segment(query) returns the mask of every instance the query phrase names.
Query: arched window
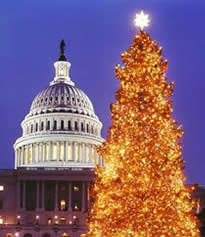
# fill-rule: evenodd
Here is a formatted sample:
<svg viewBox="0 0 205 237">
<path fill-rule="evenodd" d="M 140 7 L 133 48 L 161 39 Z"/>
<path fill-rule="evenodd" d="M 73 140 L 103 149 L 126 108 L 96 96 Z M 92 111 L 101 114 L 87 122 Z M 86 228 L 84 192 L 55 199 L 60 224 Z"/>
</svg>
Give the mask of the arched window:
<svg viewBox="0 0 205 237">
<path fill-rule="evenodd" d="M 47 121 L 47 128 L 45 129 L 50 130 L 50 121 Z"/>
<path fill-rule="evenodd" d="M 54 124 L 53 129 L 56 130 L 57 128 L 57 122 L 58 121 L 54 120 Z"/>
<path fill-rule="evenodd" d="M 93 134 L 93 126 L 91 126 L 91 134 Z"/>
<path fill-rule="evenodd" d="M 41 122 L 41 131 L 45 130 L 44 129 L 44 122 Z"/>
<path fill-rule="evenodd" d="M 33 133 L 33 124 L 31 124 L 31 133 Z"/>
<path fill-rule="evenodd" d="M 48 233 L 44 233 L 42 237 L 50 237 L 52 236 Z"/>
<path fill-rule="evenodd" d="M 38 123 L 36 123 L 36 128 L 35 129 L 37 133 L 38 131 Z"/>
<path fill-rule="evenodd" d="M 81 131 L 85 132 L 84 131 L 84 125 L 82 121 L 81 123 Z"/>
<path fill-rule="evenodd" d="M 24 234 L 24 237 L 32 237 L 32 234 L 28 233 Z"/>
<path fill-rule="evenodd" d="M 71 128 L 71 121 L 68 121 L 68 129 L 70 132 Z"/>
<path fill-rule="evenodd" d="M 61 120 L 61 130 L 64 130 L 64 122 L 65 121 Z"/>
<path fill-rule="evenodd" d="M 89 133 L 89 124 L 87 124 L 87 133 Z"/>
<path fill-rule="evenodd" d="M 79 122 L 75 121 L 75 130 L 78 131 L 78 123 Z"/>
</svg>

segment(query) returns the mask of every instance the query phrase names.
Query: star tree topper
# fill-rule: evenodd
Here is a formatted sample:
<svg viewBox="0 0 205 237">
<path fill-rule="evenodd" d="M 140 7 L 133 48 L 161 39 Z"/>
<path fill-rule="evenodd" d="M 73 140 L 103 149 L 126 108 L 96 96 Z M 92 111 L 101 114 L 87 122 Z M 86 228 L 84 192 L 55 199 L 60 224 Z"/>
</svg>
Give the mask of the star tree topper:
<svg viewBox="0 0 205 237">
<path fill-rule="evenodd" d="M 141 31 L 143 31 L 144 27 L 148 27 L 150 22 L 149 16 L 148 14 L 144 14 L 144 12 L 142 9 L 141 12 L 136 14 L 136 17 L 134 21 L 136 26 L 140 28 Z"/>
</svg>

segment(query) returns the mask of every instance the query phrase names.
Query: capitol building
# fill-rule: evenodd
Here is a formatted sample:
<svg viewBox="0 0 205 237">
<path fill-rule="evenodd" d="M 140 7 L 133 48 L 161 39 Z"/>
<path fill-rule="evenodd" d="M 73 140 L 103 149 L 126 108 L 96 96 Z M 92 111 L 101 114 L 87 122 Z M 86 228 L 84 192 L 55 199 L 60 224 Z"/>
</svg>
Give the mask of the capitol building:
<svg viewBox="0 0 205 237">
<path fill-rule="evenodd" d="M 96 151 L 96 147 L 104 141 L 101 135 L 102 124 L 95 113 L 92 103 L 87 95 L 80 89 L 76 87 L 74 82 L 70 77 L 69 72 L 71 65 L 67 60 L 64 51 L 65 45 L 63 40 L 60 46 L 61 51 L 59 59 L 54 63 L 55 71 L 55 76 L 48 87 L 40 92 L 33 100 L 30 110 L 21 124 L 22 130 L 22 136 L 17 139 L 14 145 L 15 155 L 15 169 L 0 170 L 0 237 L 50 237 L 54 236 L 65 237 L 79 237 L 88 230 L 86 224 L 86 218 L 90 202 L 89 188 L 92 182 L 96 165 L 103 166 L 103 160 Z"/>
</svg>

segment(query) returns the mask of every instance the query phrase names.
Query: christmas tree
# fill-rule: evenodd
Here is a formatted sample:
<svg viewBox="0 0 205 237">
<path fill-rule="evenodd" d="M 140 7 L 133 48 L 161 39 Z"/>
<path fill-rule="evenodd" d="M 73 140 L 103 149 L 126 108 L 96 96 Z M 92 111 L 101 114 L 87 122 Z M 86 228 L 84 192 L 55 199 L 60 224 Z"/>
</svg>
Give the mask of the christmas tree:
<svg viewBox="0 0 205 237">
<path fill-rule="evenodd" d="M 111 105 L 112 124 L 105 142 L 99 147 L 98 151 L 105 160 L 105 168 L 96 168 L 96 176 L 93 189 L 94 201 L 90 211 L 89 224 L 90 232 L 85 236 L 90 237 L 188 237 L 200 236 L 197 226 L 197 220 L 193 213 L 195 203 L 191 198 L 191 194 L 194 188 L 184 185 L 185 175 L 183 174 L 184 164 L 181 151 L 181 141 L 183 134 L 182 128 L 172 117 L 172 97 L 174 82 L 168 83 L 165 73 L 167 69 L 167 61 L 162 58 L 162 48 L 158 47 L 157 43 L 150 38 L 149 34 L 141 30 L 148 22 L 148 17 L 141 12 L 136 21 L 141 27 L 139 34 L 135 35 L 131 47 L 121 55 L 123 66 L 116 65 L 116 76 L 120 82 L 120 87 L 116 94 L 116 102 Z"/>
</svg>

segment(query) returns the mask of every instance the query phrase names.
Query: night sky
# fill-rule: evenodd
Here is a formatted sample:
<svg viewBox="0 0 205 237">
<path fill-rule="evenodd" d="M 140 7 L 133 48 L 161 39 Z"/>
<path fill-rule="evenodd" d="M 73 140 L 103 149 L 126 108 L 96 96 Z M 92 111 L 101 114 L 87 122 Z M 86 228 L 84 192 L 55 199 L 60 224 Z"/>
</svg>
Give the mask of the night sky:
<svg viewBox="0 0 205 237">
<path fill-rule="evenodd" d="M 175 81 L 174 99 L 174 118 L 183 125 L 185 132 L 183 143 L 183 155 L 186 162 L 186 172 L 189 183 L 199 183 L 205 186 L 205 110 L 204 106 L 205 86 L 205 0 L 200 0 L 99 0 L 29 0 L 11 1 L 1 1 L 0 8 L 0 81 L 0 105 L 1 111 L 0 122 L 0 141 L 1 147 L 0 168 L 14 168 L 14 158 L 13 145 L 15 141 L 21 134 L 20 123 L 28 112 L 33 99 L 38 92 L 47 87 L 54 76 L 54 69 L 53 64 L 59 56 L 59 43 L 62 38 L 67 42 L 67 57 L 71 63 L 71 78 L 89 97 L 92 101 L 97 114 L 104 125 L 102 133 L 106 139 L 108 127 L 111 125 L 109 105 L 114 101 L 114 94 L 119 86 L 119 81 L 115 79 L 114 72 L 115 65 L 121 62 L 120 54 L 130 47 L 133 36 L 137 31 L 133 24 L 135 13 L 142 9 L 151 15 L 152 24 L 147 30 L 150 34 L 163 48 L 164 57 L 169 61 L 168 77 L 170 81 Z"/>
</svg>

